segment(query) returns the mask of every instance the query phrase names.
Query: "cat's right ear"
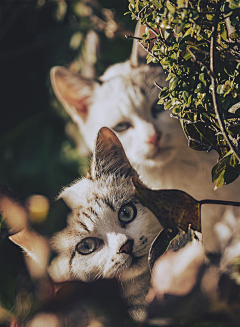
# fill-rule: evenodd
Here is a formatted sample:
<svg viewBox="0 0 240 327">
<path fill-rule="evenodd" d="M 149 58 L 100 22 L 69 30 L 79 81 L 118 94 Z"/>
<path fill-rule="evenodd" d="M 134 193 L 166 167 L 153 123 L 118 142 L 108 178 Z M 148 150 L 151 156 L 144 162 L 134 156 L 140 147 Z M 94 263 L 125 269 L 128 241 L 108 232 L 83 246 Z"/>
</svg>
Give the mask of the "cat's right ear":
<svg viewBox="0 0 240 327">
<path fill-rule="evenodd" d="M 63 67 L 55 66 L 50 70 L 51 83 L 55 94 L 58 99 L 62 104 L 71 117 L 75 122 L 79 122 L 79 118 L 84 121 L 86 120 L 89 112 L 89 105 L 90 105 L 94 87 L 98 83 L 94 80 L 86 78 L 67 69 Z"/>
<path fill-rule="evenodd" d="M 147 53 L 135 38 L 133 41 L 133 45 L 131 54 L 130 61 L 132 67 L 137 67 L 142 63 L 146 63 L 146 59 Z M 144 34 L 146 26 L 143 25 L 142 26 L 140 21 L 138 21 L 135 29 L 134 36 L 135 37 L 140 38 Z"/>
<path fill-rule="evenodd" d="M 141 45 L 136 38 L 133 41 L 133 45 L 131 54 L 130 61 L 132 67 L 138 67 L 142 64 L 146 64 L 146 60 L 147 52 Z M 138 21 L 134 32 L 134 37 L 139 38 L 141 38 L 144 33 L 145 33 L 146 27 L 145 25 L 141 25 L 141 23 L 142 22 Z M 149 30 L 150 36 L 150 38 L 156 37 L 155 36 L 152 30 Z"/>
<path fill-rule="evenodd" d="M 88 176 L 93 179 L 97 179 L 104 175 L 109 177 L 109 174 L 113 174 L 117 176 L 123 176 L 127 177 L 132 176 L 138 176 L 136 172 L 131 165 L 126 155 L 122 145 L 118 138 L 113 131 L 106 127 L 102 127 L 99 131 L 96 139 L 93 153 L 93 157 L 91 167 Z"/>
</svg>

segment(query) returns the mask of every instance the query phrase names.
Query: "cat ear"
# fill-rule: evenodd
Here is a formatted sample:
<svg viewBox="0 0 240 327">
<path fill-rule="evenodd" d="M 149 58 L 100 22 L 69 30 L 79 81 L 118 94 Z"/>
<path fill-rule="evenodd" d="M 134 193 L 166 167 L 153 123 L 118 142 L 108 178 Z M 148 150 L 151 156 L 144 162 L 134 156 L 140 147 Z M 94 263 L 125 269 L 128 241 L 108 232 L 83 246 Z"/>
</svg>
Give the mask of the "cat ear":
<svg viewBox="0 0 240 327">
<path fill-rule="evenodd" d="M 147 53 L 143 47 L 139 44 L 138 40 L 134 39 L 133 41 L 132 54 L 131 52 L 130 62 L 132 67 L 137 67 L 141 65 L 142 64 L 146 64 L 146 59 Z M 142 36 L 145 32 L 146 27 L 145 25 L 141 25 L 141 23 L 139 20 L 135 28 L 134 37 L 141 38 Z M 150 36 L 150 38 L 154 38 L 155 36 L 152 30 L 149 30 Z"/>
<path fill-rule="evenodd" d="M 121 143 L 118 138 L 113 131 L 106 127 L 104 127 L 99 130 L 95 143 L 93 154 L 93 158 L 91 168 L 89 173 L 89 177 L 97 180 L 100 176 L 105 175 L 113 174 L 126 177 L 133 176 L 137 176 L 136 171 L 132 167 L 126 155 Z"/>
<path fill-rule="evenodd" d="M 130 62 L 132 67 L 137 67 L 142 63 L 146 63 L 146 59 L 147 53 L 135 38 L 133 41 L 132 54 L 131 52 Z M 134 34 L 134 37 L 136 37 L 140 38 L 144 34 L 146 26 L 140 24 L 142 23 L 139 21 L 136 26 Z"/>
<path fill-rule="evenodd" d="M 89 111 L 89 107 L 91 100 L 92 95 L 95 84 L 97 84 L 95 80 L 86 78 L 67 69 L 63 67 L 56 66 L 52 68 L 50 72 L 51 82 L 54 92 L 56 96 L 70 115 L 74 121 L 78 122 L 79 118 L 86 121 Z"/>
</svg>

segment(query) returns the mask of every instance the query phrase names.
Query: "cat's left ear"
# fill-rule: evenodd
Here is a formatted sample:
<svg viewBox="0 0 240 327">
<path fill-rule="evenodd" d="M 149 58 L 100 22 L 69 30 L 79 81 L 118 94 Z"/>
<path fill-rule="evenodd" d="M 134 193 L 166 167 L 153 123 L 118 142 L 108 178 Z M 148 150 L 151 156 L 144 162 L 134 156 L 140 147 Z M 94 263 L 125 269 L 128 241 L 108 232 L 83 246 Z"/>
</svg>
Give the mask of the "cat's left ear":
<svg viewBox="0 0 240 327">
<path fill-rule="evenodd" d="M 147 53 L 142 47 L 137 40 L 138 39 L 134 39 L 133 42 L 132 50 L 131 54 L 130 59 L 131 66 L 136 68 L 137 67 L 141 64 L 144 63 L 144 64 L 146 63 L 146 59 Z M 144 34 L 146 26 L 143 25 L 142 26 L 140 21 L 138 21 L 136 27 L 135 26 L 134 37 L 140 38 L 143 34 Z"/>
<path fill-rule="evenodd" d="M 95 143 L 95 147 L 94 147 L 92 164 L 89 173 L 89 177 L 95 179 L 101 178 L 99 176 L 113 174 L 126 177 L 133 176 L 138 176 L 136 172 L 131 165 L 126 155 L 122 145 L 118 138 L 113 131 L 106 127 L 104 127 L 99 130 Z"/>
</svg>

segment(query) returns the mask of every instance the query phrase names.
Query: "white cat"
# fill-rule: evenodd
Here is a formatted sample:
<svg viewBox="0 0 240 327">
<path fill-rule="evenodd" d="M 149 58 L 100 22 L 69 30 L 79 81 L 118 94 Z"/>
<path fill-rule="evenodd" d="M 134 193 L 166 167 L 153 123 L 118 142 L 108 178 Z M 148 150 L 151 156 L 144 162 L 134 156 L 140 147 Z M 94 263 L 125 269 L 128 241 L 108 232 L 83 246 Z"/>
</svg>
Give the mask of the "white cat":
<svg viewBox="0 0 240 327">
<path fill-rule="evenodd" d="M 151 244 L 155 237 L 162 228 L 153 213 L 134 198 L 133 188 L 130 180 L 131 176 L 138 176 L 130 164 L 118 139 L 114 133 L 107 128 L 102 128 L 99 132 L 94 150 L 93 160 L 90 171 L 86 177 L 64 189 L 60 196 L 72 210 L 68 218 L 68 225 L 52 239 L 53 249 L 59 254 L 51 263 L 49 270 L 50 275 L 55 282 L 70 280 L 92 281 L 98 278 L 117 278 L 121 283 L 124 294 L 131 307 L 130 312 L 135 320 L 142 321 L 146 318 L 146 306 L 145 297 L 149 287 L 150 275 L 148 267 L 148 254 Z"/>
<path fill-rule="evenodd" d="M 134 45 L 131 59 L 125 62 L 111 66 L 99 80 L 87 79 L 62 67 L 54 67 L 51 71 L 51 79 L 53 88 L 57 97 L 78 126 L 90 150 L 93 150 L 94 140 L 99 129 L 104 126 L 111 128 L 118 136 L 132 165 L 138 172 L 142 180 L 150 187 L 160 189 L 178 189 L 183 190 L 200 200 L 206 198 L 231 200 L 240 201 L 240 180 L 215 191 L 211 178 L 211 169 L 217 162 L 217 153 L 212 151 L 211 153 L 201 152 L 193 150 L 187 146 L 187 142 L 178 120 L 171 118 L 169 111 L 164 111 L 164 107 L 157 104 L 159 89 L 153 85 L 155 80 L 161 86 L 167 85 L 165 72 L 159 64 L 147 65 L 139 57 L 136 45 Z M 204 205 L 202 210 L 203 230 L 207 229 L 203 236 L 206 247 L 210 251 L 216 251 L 218 246 L 214 244 L 212 235 L 214 222 L 222 217 L 225 213 L 225 207 Z"/>
</svg>

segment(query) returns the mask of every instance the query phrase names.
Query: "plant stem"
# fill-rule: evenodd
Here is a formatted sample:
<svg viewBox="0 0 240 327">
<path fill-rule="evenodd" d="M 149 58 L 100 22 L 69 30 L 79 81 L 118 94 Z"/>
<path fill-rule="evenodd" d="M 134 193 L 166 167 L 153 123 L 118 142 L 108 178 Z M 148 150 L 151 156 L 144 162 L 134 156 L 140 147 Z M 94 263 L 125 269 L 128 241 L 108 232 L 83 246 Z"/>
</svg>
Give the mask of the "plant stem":
<svg viewBox="0 0 240 327">
<path fill-rule="evenodd" d="M 162 92 L 163 88 L 164 87 L 162 87 L 155 81 L 154 80 L 154 85 L 160 89 Z"/>
<path fill-rule="evenodd" d="M 219 200 L 215 200 L 205 199 L 207 200 L 202 200 L 197 202 L 201 205 L 200 206 L 204 204 L 216 204 L 220 205 L 235 206 L 240 207 L 240 202 L 232 201 Z"/>
<path fill-rule="evenodd" d="M 220 15 L 218 12 L 219 7 L 220 9 L 221 1 L 219 1 L 217 5 L 217 7 L 214 22 L 212 29 L 212 34 L 210 40 L 210 68 L 211 74 L 210 74 L 212 89 L 212 97 L 213 101 L 214 109 L 219 126 L 224 137 L 229 147 L 233 152 L 240 164 L 240 157 L 235 147 L 232 143 L 229 137 L 224 124 L 224 120 L 221 111 L 219 111 L 218 100 L 216 94 L 216 85 L 214 76 L 216 76 L 214 67 L 215 65 L 214 51 L 215 47 L 217 33 L 217 29 L 218 21 Z"/>
</svg>

